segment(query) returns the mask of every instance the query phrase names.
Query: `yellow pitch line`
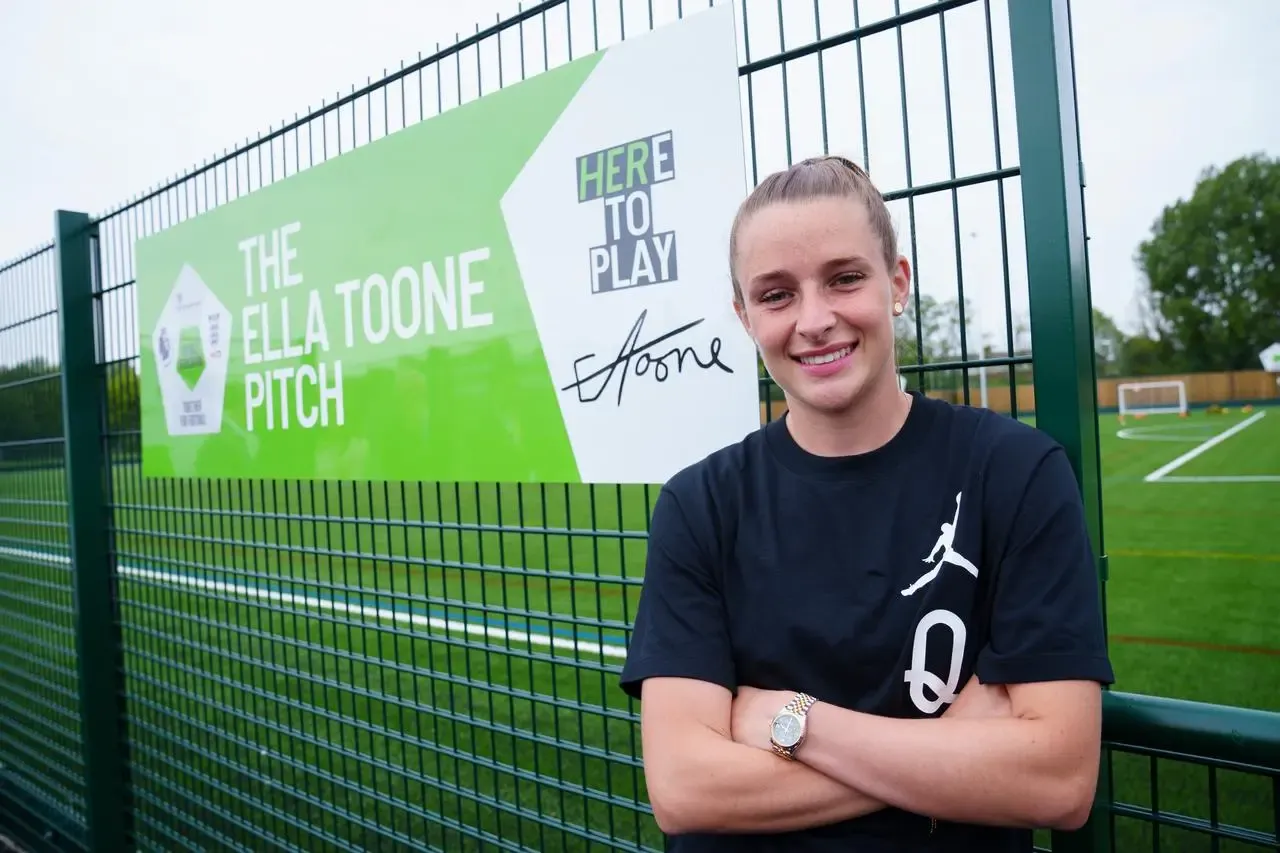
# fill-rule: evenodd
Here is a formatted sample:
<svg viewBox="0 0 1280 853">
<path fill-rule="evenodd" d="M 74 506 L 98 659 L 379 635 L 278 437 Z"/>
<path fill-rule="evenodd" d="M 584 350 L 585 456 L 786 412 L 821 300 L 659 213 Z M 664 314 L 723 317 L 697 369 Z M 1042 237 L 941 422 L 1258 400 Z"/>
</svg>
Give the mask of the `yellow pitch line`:
<svg viewBox="0 0 1280 853">
<path fill-rule="evenodd" d="M 1108 552 L 1108 556 L 1162 558 L 1199 559 L 1214 559 L 1271 562 L 1280 562 L 1280 553 L 1274 554 L 1261 554 L 1234 552 L 1178 550 L 1117 549 Z"/>
</svg>

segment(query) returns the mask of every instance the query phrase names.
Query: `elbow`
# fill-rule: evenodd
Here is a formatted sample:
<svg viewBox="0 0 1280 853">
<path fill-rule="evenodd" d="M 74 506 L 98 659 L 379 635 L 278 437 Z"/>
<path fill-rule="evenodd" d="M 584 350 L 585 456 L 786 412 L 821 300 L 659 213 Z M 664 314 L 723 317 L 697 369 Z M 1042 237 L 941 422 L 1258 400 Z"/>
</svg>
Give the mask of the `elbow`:
<svg viewBox="0 0 1280 853">
<path fill-rule="evenodd" d="M 657 826 L 666 835 L 671 836 L 687 831 L 683 825 L 683 816 L 680 812 L 679 804 L 680 800 L 678 795 L 671 791 L 664 785 L 655 785 L 651 778 L 648 788 L 648 796 L 651 809 Z"/>
<path fill-rule="evenodd" d="M 676 836 L 697 831 L 703 827 L 697 819 L 697 810 L 691 808 L 688 799 L 681 796 L 679 792 L 664 790 L 662 792 L 650 790 L 650 803 L 657 826 L 666 836 Z"/>
<path fill-rule="evenodd" d="M 678 807 L 673 807 L 664 800 L 651 796 L 650 801 L 656 824 L 661 832 L 667 836 L 677 836 L 691 831 L 685 820 L 684 816 Z"/>
<path fill-rule="evenodd" d="M 1042 824 L 1042 828 L 1067 832 L 1073 832 L 1082 829 L 1088 821 L 1092 810 L 1093 800 L 1089 798 L 1080 803 L 1070 803 L 1048 816 L 1049 819 Z"/>
<path fill-rule="evenodd" d="M 707 800 L 696 787 L 697 774 L 677 774 L 663 778 L 650 779 L 648 785 L 649 802 L 658 827 L 665 835 L 674 836 L 713 829 L 714 819 L 706 806 Z"/>
<path fill-rule="evenodd" d="M 1095 786 L 1091 784 L 1077 786 L 1065 800 L 1057 821 L 1052 828 L 1064 831 L 1075 831 L 1081 829 L 1089 820 L 1094 803 L 1095 793 Z"/>
<path fill-rule="evenodd" d="M 1095 767 L 1092 773 L 1082 769 L 1059 781 L 1047 795 L 1039 798 L 1042 808 L 1037 824 L 1043 828 L 1069 832 L 1079 830 L 1087 823 L 1093 808 L 1096 791 L 1097 775 Z"/>
</svg>

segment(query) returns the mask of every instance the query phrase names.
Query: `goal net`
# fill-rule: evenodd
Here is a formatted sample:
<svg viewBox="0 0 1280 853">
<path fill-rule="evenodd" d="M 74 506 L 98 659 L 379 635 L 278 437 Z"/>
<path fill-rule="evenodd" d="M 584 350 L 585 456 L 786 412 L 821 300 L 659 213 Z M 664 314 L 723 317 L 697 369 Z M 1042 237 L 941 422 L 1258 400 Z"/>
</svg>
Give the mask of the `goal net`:
<svg viewBox="0 0 1280 853">
<path fill-rule="evenodd" d="M 1119 417 L 1161 414 L 1172 414 L 1185 415 L 1187 411 L 1187 399 L 1185 382 L 1179 380 L 1165 381 L 1122 383 L 1118 386 Z"/>
</svg>

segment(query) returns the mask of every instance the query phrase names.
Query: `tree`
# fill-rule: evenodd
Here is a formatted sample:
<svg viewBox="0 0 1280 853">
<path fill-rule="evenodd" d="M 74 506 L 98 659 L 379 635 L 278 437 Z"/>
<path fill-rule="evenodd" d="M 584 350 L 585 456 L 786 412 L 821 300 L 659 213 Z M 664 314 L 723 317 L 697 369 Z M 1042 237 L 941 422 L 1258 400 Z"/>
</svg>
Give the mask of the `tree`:
<svg viewBox="0 0 1280 853">
<path fill-rule="evenodd" d="M 21 460 L 42 459 L 52 456 L 55 452 L 54 446 L 40 441 L 44 439 L 56 438 L 62 434 L 61 383 L 57 365 L 43 358 L 35 358 L 13 365 L 0 365 L 0 461 L 15 459 Z"/>
<path fill-rule="evenodd" d="M 1203 370 L 1231 370 L 1257 367 L 1257 354 L 1280 335 L 1280 162 L 1258 154 L 1237 159 L 1221 169 L 1209 168 L 1202 173 L 1191 197 L 1166 207 L 1153 225 L 1150 237 L 1139 245 L 1134 259 L 1143 274 L 1155 328 L 1152 336 L 1167 341 L 1168 369 Z"/>
<path fill-rule="evenodd" d="M 894 321 L 896 358 L 911 387 L 957 390 L 964 381 L 962 369 L 918 372 L 912 369 L 917 365 L 935 365 L 941 363 L 962 364 L 975 362 L 984 355 L 983 345 L 973 324 L 974 313 L 971 300 L 965 299 L 965 321 L 970 326 L 962 347 L 960 302 L 957 298 L 941 301 L 928 294 L 920 293 L 918 314 L 916 304 L 917 293 L 912 295 L 903 314 Z M 985 355 L 1003 352 L 1002 336 L 988 329 Z M 988 371 L 989 380 L 998 383 L 1009 374 L 1001 371 Z M 1015 320 L 1015 342 L 1023 333 L 1021 325 Z M 976 374 L 971 374 L 970 381 L 976 381 Z"/>
<path fill-rule="evenodd" d="M 1128 376 L 1150 376 L 1182 372 L 1182 355 L 1174 352 L 1169 339 L 1152 337 L 1147 335 L 1135 335 L 1124 339 L 1120 368 L 1115 375 Z"/>
<path fill-rule="evenodd" d="M 917 336 L 917 319 L 915 295 L 908 299 L 904 312 L 895 319 L 894 324 L 897 361 L 901 365 L 925 364 L 962 361 L 959 300 L 939 301 L 931 295 L 921 293 L 919 297 L 919 332 Z M 969 360 L 979 356 L 979 342 L 971 332 L 966 341 Z"/>
<path fill-rule="evenodd" d="M 62 384 L 58 365 L 44 358 L 33 358 L 14 365 L 0 365 L 0 461 L 46 459 L 61 451 L 42 440 L 61 437 L 63 433 Z M 107 429 L 114 433 L 139 430 L 139 379 L 136 369 L 129 363 L 119 362 L 106 366 Z M 92 411 L 74 413 L 97 421 L 99 413 Z"/>
<path fill-rule="evenodd" d="M 1124 369 L 1126 337 L 1109 316 L 1095 307 L 1092 311 L 1092 322 L 1097 376 L 1119 376 Z"/>
<path fill-rule="evenodd" d="M 117 362 L 107 367 L 107 408 L 108 430 L 114 433 L 137 431 L 140 427 L 139 394 L 139 376 L 132 364 L 127 362 Z"/>
</svg>

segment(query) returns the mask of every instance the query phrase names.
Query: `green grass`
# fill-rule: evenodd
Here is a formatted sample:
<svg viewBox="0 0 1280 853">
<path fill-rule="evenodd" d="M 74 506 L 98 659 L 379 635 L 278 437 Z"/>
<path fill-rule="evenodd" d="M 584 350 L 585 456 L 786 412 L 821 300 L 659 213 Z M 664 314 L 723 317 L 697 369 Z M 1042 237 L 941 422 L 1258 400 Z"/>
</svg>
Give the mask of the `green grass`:
<svg viewBox="0 0 1280 853">
<path fill-rule="evenodd" d="M 1195 477 L 1272 476 L 1273 482 L 1144 482 L 1143 478 L 1251 416 L 1237 411 L 1219 415 L 1193 411 L 1187 418 L 1156 416 L 1119 424 L 1115 417 L 1102 418 L 1104 537 L 1111 564 L 1107 593 L 1109 628 L 1120 690 L 1280 711 L 1280 629 L 1270 605 L 1280 598 L 1280 547 L 1276 539 L 1280 520 L 1280 408 L 1268 408 L 1260 419 L 1165 475 Z"/>
<path fill-rule="evenodd" d="M 1280 712 L 1280 624 L 1274 617 L 1274 602 L 1280 599 L 1280 550 L 1276 537 L 1280 514 L 1280 408 L 1271 407 L 1259 419 L 1171 471 L 1166 477 L 1273 477 L 1273 482 L 1143 481 L 1147 476 L 1252 416 L 1237 409 L 1220 415 L 1194 410 L 1185 418 L 1163 415 L 1121 422 L 1112 414 L 1099 420 L 1103 477 L 1104 537 L 1111 572 L 1106 588 L 1111 652 L 1119 690 Z M 1216 801 L 1211 799 L 1209 770 L 1166 758 L 1154 763 L 1142 756 L 1117 755 L 1114 766 L 1114 797 L 1120 801 L 1166 811 L 1270 833 L 1277 831 L 1272 781 L 1229 771 L 1216 773 Z M 1207 836 L 1164 827 L 1160 831 L 1161 850 L 1238 851 L 1259 849 L 1228 841 L 1215 848 Z M 1117 850 L 1153 849 L 1151 824 L 1130 819 L 1117 820 Z"/>
<path fill-rule="evenodd" d="M 644 529 L 657 489 L 448 485 L 141 482 L 136 466 L 113 467 L 115 543 L 124 572 L 120 589 L 142 849 L 401 849 L 408 839 L 443 849 L 661 849 L 661 839 L 646 814 L 635 710 L 615 685 L 619 659 L 591 652 L 601 637 L 620 643 L 634 613 L 644 558 Z M 1248 415 L 1195 412 L 1185 419 L 1157 416 L 1120 425 L 1113 414 L 1101 418 L 1109 631 L 1121 690 L 1280 710 L 1280 628 L 1273 616 L 1280 578 L 1274 523 L 1280 520 L 1280 482 L 1143 482 L 1147 475 Z M 0 551 L 0 758 L 51 799 L 81 809 L 68 571 L 64 563 L 23 557 Z M 0 547 L 45 553 L 65 550 L 66 520 L 60 470 L 0 473 Z M 1182 465 L 1170 477 L 1280 476 L 1280 408 Z M 1264 831 L 1273 817 L 1269 786 L 1258 779 L 1219 779 L 1223 818 Z M 1159 806 L 1209 818 L 1206 772 L 1160 762 Z M 1146 760 L 1126 755 L 1115 767 L 1118 800 L 1150 805 L 1151 776 Z M 518 642 L 493 631 L 504 623 L 562 643 Z M 1206 839 L 1161 835 L 1167 849 L 1209 850 Z M 1123 843 L 1151 847 L 1147 826 L 1121 826 Z M 331 600 L 329 609 L 307 608 L 260 591 Z M 258 596 L 232 594 L 215 584 L 250 586 Z"/>
</svg>

